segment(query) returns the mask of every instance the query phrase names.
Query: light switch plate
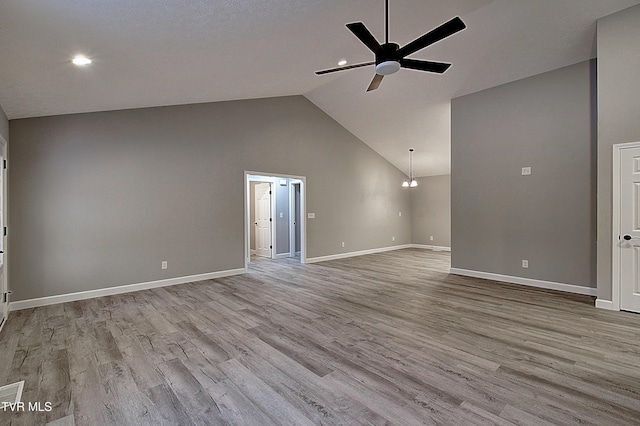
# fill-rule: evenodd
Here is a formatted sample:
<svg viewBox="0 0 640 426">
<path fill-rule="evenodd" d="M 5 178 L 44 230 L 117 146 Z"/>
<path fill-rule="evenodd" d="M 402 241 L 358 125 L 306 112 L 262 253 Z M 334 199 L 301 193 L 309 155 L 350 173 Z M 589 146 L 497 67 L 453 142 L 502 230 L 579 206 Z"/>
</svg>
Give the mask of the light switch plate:
<svg viewBox="0 0 640 426">
<path fill-rule="evenodd" d="M 315 213 L 308 213 L 308 219 L 314 219 L 315 217 Z"/>
</svg>

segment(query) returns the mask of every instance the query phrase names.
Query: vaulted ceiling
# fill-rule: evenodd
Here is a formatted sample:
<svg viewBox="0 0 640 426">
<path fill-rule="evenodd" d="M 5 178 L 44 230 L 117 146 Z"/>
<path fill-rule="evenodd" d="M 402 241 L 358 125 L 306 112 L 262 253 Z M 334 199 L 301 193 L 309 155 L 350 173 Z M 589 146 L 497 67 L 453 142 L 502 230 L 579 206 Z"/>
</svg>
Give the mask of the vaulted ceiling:
<svg viewBox="0 0 640 426">
<path fill-rule="evenodd" d="M 345 23 L 363 21 L 380 42 L 384 39 L 384 0 L 284 0 L 268 2 L 263 0 L 55 0 L 1 0 L 0 5 L 0 104 L 10 119 L 118 109 L 302 94 L 404 172 L 408 171 L 408 148 L 415 148 L 415 174 L 419 176 L 444 174 L 450 171 L 450 99 L 595 57 L 596 19 L 639 3 L 635 0 L 390 0 L 390 40 L 403 45 L 455 16 L 461 16 L 468 29 L 412 55 L 411 58 L 448 62 L 454 65 L 442 76 L 404 69 L 384 79 L 378 91 L 365 92 L 374 72 L 371 66 L 320 77 L 313 71 L 335 67 L 341 58 L 353 63 L 373 60 L 371 52 L 345 27 Z M 90 67 L 75 68 L 69 60 L 80 52 L 94 60 Z"/>
</svg>

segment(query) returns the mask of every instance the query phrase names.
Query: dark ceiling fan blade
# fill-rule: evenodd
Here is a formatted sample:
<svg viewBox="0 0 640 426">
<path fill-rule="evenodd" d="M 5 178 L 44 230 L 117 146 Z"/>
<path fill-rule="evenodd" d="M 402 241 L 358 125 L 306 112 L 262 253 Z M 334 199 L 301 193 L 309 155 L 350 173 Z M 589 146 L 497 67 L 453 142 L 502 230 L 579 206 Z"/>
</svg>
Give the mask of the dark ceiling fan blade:
<svg viewBox="0 0 640 426">
<path fill-rule="evenodd" d="M 433 30 L 427 33 L 399 49 L 397 53 L 401 59 L 441 40 L 454 34 L 466 28 L 466 24 L 458 17 L 456 17 L 445 23 Z"/>
<path fill-rule="evenodd" d="M 411 69 L 430 72 L 438 73 L 442 74 L 452 65 L 447 63 L 424 61 L 420 60 L 406 59 L 402 59 L 398 62 L 400 62 L 401 67 Z"/>
<path fill-rule="evenodd" d="M 347 28 L 352 31 L 353 34 L 373 52 L 377 54 L 381 50 L 381 46 L 379 43 L 362 22 L 352 23 L 346 24 Z"/>
<path fill-rule="evenodd" d="M 367 66 L 373 65 L 376 63 L 372 61 L 372 62 L 361 63 L 357 64 L 349 65 L 341 67 L 329 69 L 318 71 L 315 72 L 316 75 L 321 75 L 335 72 L 340 71 L 352 69 Z"/>
<path fill-rule="evenodd" d="M 384 76 L 385 75 L 376 74 L 375 75 L 369 86 L 367 90 L 367 92 L 375 90 L 378 88 Z"/>
</svg>

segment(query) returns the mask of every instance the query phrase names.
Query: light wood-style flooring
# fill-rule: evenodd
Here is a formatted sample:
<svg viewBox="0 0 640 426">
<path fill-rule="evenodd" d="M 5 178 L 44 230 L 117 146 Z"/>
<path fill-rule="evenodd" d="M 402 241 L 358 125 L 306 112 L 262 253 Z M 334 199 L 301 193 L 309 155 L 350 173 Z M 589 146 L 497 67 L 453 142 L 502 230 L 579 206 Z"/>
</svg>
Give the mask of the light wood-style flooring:
<svg viewBox="0 0 640 426">
<path fill-rule="evenodd" d="M 0 412 L 1 425 L 218 425 L 394 424 L 509 425 L 640 425 L 640 315 L 595 309 L 593 298 L 449 275 L 450 253 L 410 249 L 308 265 L 285 260 L 253 262 L 249 274 L 13 312 L 0 336 L 0 385 L 25 379 L 24 401 L 52 403 L 51 412 Z"/>
</svg>

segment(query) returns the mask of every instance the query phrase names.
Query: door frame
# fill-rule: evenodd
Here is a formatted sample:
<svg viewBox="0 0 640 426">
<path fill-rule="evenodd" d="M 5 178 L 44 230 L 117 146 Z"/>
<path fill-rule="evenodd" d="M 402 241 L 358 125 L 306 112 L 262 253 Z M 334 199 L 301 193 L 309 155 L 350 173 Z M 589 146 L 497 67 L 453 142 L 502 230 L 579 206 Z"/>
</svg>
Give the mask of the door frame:
<svg viewBox="0 0 640 426">
<path fill-rule="evenodd" d="M 244 203 L 245 223 L 244 230 L 245 264 L 245 270 L 248 270 L 248 266 L 250 259 L 250 208 L 252 204 L 250 199 L 251 195 L 250 190 L 250 181 L 258 181 L 276 183 L 276 179 L 281 178 L 286 178 L 300 181 L 301 201 L 300 199 L 301 209 L 301 252 L 300 263 L 306 263 L 306 177 L 277 173 L 270 173 L 251 171 L 244 171 Z M 276 259 L 276 226 L 272 226 L 272 259 Z M 275 190 L 272 190 L 272 213 L 275 205 Z"/>
<path fill-rule="evenodd" d="M 4 318 L 0 318 L 0 331 L 2 330 L 8 318 L 10 310 L 10 293 L 8 275 L 9 277 L 8 264 L 8 235 L 5 234 L 1 226 L 0 227 L 0 238 L 2 238 L 2 249 L 4 252 L 2 258 L 3 267 L 2 282 L 0 285 L 0 290 L 4 290 L 6 293 L 6 301 L 3 302 L 4 295 L 0 292 L 0 303 L 4 303 Z M 8 229 L 8 195 L 7 170 L 2 163 L 0 165 L 0 173 L 2 173 L 2 225 Z M 8 147 L 8 143 L 1 134 L 0 137 L 0 154 L 2 154 L 2 158 L 8 163 L 7 157 Z"/>
<path fill-rule="evenodd" d="M 620 296 L 621 288 L 620 284 L 621 262 L 621 249 L 619 237 L 621 234 L 620 207 L 621 165 L 621 152 L 626 149 L 640 148 L 640 141 L 636 142 L 624 143 L 613 145 L 613 166 L 612 217 L 612 303 L 611 310 L 620 311 Z"/>
<path fill-rule="evenodd" d="M 274 208 L 276 200 L 275 187 L 275 180 L 273 177 L 251 174 L 246 176 L 246 190 L 247 197 L 245 201 L 249 205 L 245 205 L 246 227 L 246 237 L 245 246 L 248 248 L 249 252 L 245 251 L 245 259 L 247 264 L 250 260 L 250 241 L 251 235 L 249 231 L 251 225 L 250 220 L 250 209 L 255 209 L 255 200 L 248 200 L 251 198 L 250 187 L 251 182 L 255 182 L 270 183 L 270 212 L 271 220 L 270 224 L 271 238 L 271 254 L 270 259 L 275 259 L 276 249 L 276 229 L 274 217 Z"/>
</svg>

